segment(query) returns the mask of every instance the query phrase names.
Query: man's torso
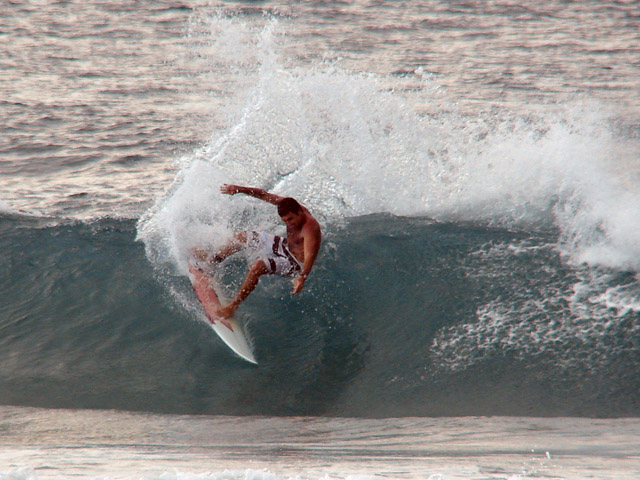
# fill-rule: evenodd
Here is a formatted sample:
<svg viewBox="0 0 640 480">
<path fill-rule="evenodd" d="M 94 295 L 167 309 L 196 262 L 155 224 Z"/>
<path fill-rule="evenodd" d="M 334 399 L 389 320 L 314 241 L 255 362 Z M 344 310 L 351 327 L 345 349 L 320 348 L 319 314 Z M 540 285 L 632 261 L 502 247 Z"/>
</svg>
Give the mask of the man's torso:
<svg viewBox="0 0 640 480">
<path fill-rule="evenodd" d="M 291 228 L 287 227 L 287 247 L 292 254 L 303 264 L 305 259 L 304 250 L 305 237 L 311 234 L 317 222 L 313 216 L 309 213 L 307 209 L 303 207 L 305 215 L 305 222 L 298 228 L 293 227 Z"/>
</svg>

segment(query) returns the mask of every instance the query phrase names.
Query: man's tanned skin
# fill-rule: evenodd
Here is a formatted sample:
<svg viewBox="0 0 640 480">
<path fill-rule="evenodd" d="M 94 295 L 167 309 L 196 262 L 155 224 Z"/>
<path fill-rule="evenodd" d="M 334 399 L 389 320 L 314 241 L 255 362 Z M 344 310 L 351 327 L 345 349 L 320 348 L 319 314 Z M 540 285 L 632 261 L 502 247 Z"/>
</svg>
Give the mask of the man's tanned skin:
<svg viewBox="0 0 640 480">
<path fill-rule="evenodd" d="M 279 196 L 259 188 L 227 184 L 223 184 L 219 190 L 226 195 L 244 194 L 254 197 L 277 206 L 283 212 L 280 216 L 286 227 L 287 232 L 286 241 L 286 248 L 302 266 L 293 281 L 293 294 L 299 293 L 303 288 L 316 260 L 320 247 L 322 235 L 320 225 L 307 209 L 291 198 Z M 234 299 L 227 305 L 221 308 L 217 313 L 221 316 L 227 318 L 232 316 L 238 307 L 256 287 L 260 276 L 272 273 L 264 260 L 258 260 L 251 266 L 244 282 Z M 217 262 L 221 261 L 238 251 L 246 245 L 248 232 L 244 231 L 236 234 L 231 242 L 220 250 L 214 257 Z M 204 252 L 195 251 L 197 257 L 204 259 L 209 256 Z"/>
</svg>

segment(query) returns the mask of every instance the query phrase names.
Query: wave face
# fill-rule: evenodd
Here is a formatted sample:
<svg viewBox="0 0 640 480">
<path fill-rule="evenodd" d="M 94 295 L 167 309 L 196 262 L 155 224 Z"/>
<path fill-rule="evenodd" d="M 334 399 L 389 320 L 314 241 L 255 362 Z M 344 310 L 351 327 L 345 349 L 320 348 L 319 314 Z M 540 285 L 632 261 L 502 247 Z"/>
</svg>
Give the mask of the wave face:
<svg viewBox="0 0 640 480">
<path fill-rule="evenodd" d="M 122 409 L 185 413 L 366 416 L 515 415 L 633 416 L 639 415 L 640 363 L 640 289 L 634 273 L 568 265 L 554 243 L 558 232 L 533 233 L 464 222 L 438 222 L 431 219 L 374 214 L 328 225 L 319 262 L 304 292 L 291 297 L 289 282 L 266 277 L 240 310 L 260 363 L 257 368 L 233 356 L 207 325 L 186 277 L 152 267 L 141 243 L 135 242 L 136 224 L 129 220 L 104 220 L 87 223 L 55 224 L 32 218 L 5 216 L 0 220 L 3 278 L 0 288 L 1 348 L 0 403 L 54 407 Z M 225 273 L 230 290 L 236 288 L 246 267 L 243 258 L 226 262 Z"/>
</svg>

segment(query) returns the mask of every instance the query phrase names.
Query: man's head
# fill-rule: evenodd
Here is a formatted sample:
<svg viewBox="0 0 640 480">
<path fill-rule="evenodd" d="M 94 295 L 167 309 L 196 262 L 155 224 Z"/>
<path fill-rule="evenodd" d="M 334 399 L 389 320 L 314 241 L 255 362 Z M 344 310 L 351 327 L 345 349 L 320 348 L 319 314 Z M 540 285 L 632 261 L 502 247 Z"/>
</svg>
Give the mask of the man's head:
<svg viewBox="0 0 640 480">
<path fill-rule="evenodd" d="M 290 197 L 287 197 L 278 202 L 277 207 L 278 213 L 280 217 L 282 217 L 289 213 L 293 213 L 297 215 L 302 212 L 302 207 L 295 199 Z"/>
<path fill-rule="evenodd" d="M 286 197 L 280 201 L 277 205 L 278 214 L 287 226 L 297 224 L 302 217 L 303 210 L 300 204 L 294 199 L 290 197 Z"/>
</svg>

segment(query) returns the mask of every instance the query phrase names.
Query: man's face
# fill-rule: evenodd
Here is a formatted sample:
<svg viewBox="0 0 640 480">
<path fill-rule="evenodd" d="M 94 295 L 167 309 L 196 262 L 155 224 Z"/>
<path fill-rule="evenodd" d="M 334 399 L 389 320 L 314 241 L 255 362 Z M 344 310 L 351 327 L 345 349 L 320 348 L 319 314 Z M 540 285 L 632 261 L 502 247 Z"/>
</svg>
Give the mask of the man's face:
<svg viewBox="0 0 640 480">
<path fill-rule="evenodd" d="M 297 213 L 289 212 L 281 217 L 282 220 L 288 228 L 293 227 L 300 227 L 302 224 L 304 219 L 302 215 Z"/>
</svg>

